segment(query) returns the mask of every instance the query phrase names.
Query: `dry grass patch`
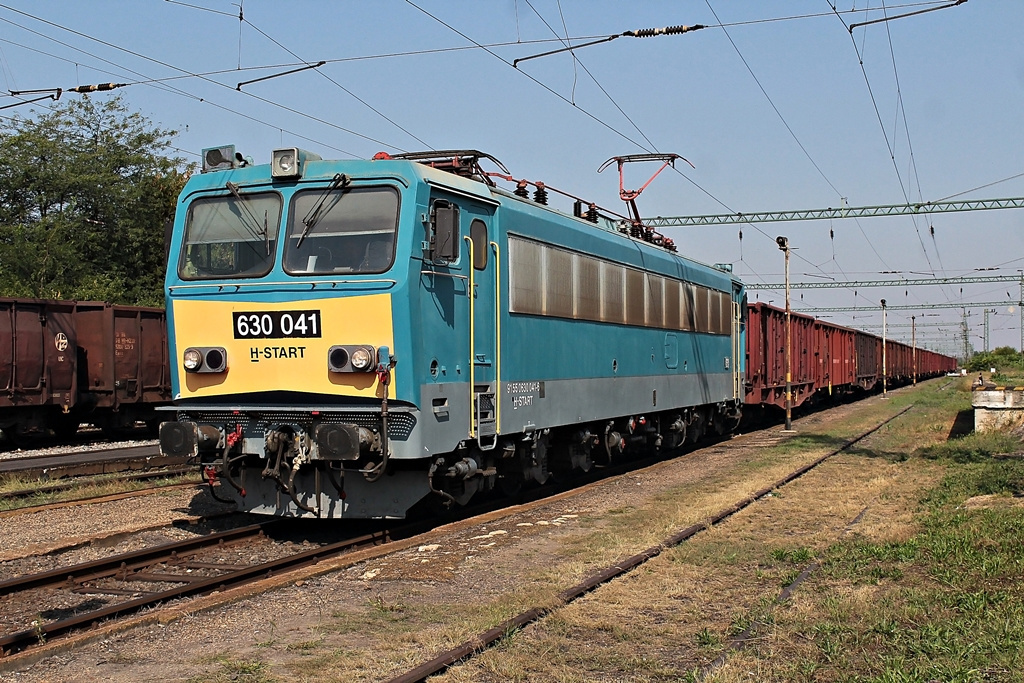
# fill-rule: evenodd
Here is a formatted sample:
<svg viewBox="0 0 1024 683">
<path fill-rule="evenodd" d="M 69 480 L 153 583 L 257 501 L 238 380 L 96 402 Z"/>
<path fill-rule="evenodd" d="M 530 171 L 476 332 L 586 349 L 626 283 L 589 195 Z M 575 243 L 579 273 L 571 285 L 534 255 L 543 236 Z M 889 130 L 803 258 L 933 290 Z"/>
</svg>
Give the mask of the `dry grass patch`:
<svg viewBox="0 0 1024 683">
<path fill-rule="evenodd" d="M 118 480 L 119 474 L 103 475 L 68 480 L 72 484 L 71 488 L 48 492 L 44 487 L 64 481 L 43 481 L 13 476 L 0 478 L 0 496 L 7 493 L 40 487 L 39 492 L 25 497 L 0 499 L 0 511 L 5 511 L 94 497 L 119 494 L 159 486 L 166 486 L 185 483 L 199 483 L 195 473 L 182 474 L 144 481 L 126 480 Z"/>
<path fill-rule="evenodd" d="M 802 629 L 780 629 L 780 621 L 806 623 L 810 613 L 840 620 L 887 598 L 879 582 L 891 581 L 881 572 L 871 587 L 830 585 L 823 596 L 805 590 L 784 605 L 775 602 L 781 590 L 813 561 L 828 561 L 830 548 L 847 536 L 869 537 L 882 544 L 902 542 L 919 531 L 915 515 L 923 492 L 937 484 L 945 468 L 933 463 L 899 464 L 904 458 L 889 457 L 903 442 L 898 425 L 879 434 L 855 456 L 841 455 L 721 525 L 660 556 L 628 576 L 614 581 L 526 630 L 516 638 L 443 675 L 438 681 L 640 681 L 697 680 L 705 667 L 722 653 L 729 640 L 753 624 L 756 632 L 746 652 L 730 656 L 725 667 L 711 675 L 711 680 L 811 680 L 821 666 L 811 652 L 838 653 L 850 632 L 875 626 L 828 621 Z M 677 489 L 658 496 L 652 506 L 638 506 L 615 517 L 614 531 L 633 529 L 633 546 L 645 546 L 736 501 L 757 487 L 842 444 L 849 436 L 872 426 L 902 407 L 879 401 L 862 415 L 762 450 L 756 458 L 718 473 L 713 483 L 699 491 Z M 611 539 L 587 537 L 578 541 L 584 549 L 626 552 L 622 537 Z M 792 664 L 784 663 L 777 653 L 800 654 Z M 855 528 L 849 525 L 865 507 L 869 511 Z M 922 424 L 935 419 L 925 413 Z M 595 534 L 608 532 L 599 524 Z"/>
</svg>

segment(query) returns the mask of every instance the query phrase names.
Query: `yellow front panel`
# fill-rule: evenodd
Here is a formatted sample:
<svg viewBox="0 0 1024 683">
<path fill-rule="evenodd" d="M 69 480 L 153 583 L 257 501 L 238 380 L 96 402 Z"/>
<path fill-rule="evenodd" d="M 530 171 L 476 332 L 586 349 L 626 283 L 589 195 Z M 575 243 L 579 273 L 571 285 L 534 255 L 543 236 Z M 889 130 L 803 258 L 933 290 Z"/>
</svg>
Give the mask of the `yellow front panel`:
<svg viewBox="0 0 1024 683">
<path fill-rule="evenodd" d="M 317 299 L 284 303 L 176 300 L 172 302 L 174 333 L 177 351 L 176 365 L 181 380 L 178 398 L 206 397 L 272 391 L 294 391 L 321 394 L 380 398 L 376 373 L 331 373 L 328 369 L 328 352 L 331 346 L 364 344 L 378 347 L 386 345 L 394 352 L 391 300 L 390 293 L 332 299 Z M 273 339 L 236 339 L 233 312 L 254 312 L 318 310 L 320 314 L 321 336 Z M 227 371 L 223 373 L 186 373 L 181 356 L 187 347 L 223 346 L 227 352 Z"/>
</svg>

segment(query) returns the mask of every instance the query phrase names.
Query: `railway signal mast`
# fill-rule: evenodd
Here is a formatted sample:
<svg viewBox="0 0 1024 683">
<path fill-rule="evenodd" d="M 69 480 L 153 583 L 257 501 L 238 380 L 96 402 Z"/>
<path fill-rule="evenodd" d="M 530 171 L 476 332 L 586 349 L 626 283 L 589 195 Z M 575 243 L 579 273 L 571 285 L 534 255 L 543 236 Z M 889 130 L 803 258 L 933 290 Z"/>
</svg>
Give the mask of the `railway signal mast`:
<svg viewBox="0 0 1024 683">
<path fill-rule="evenodd" d="M 886 300 L 881 298 L 882 320 L 882 382 L 883 398 L 887 398 L 887 380 L 886 353 Z"/>
<path fill-rule="evenodd" d="M 786 370 L 785 408 L 786 412 L 785 421 L 785 431 L 792 431 L 792 368 L 791 345 L 791 313 L 789 279 L 790 250 L 788 239 L 783 236 L 777 236 L 776 241 L 780 250 L 784 251 L 785 259 L 785 357 Z"/>
</svg>

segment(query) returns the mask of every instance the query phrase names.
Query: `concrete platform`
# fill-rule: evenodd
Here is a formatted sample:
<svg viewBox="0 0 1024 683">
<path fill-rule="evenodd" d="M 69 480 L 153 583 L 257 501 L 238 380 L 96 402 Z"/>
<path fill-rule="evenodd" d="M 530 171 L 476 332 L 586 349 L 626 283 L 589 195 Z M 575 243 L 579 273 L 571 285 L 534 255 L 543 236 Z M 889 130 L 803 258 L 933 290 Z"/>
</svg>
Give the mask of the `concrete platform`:
<svg viewBox="0 0 1024 683">
<path fill-rule="evenodd" d="M 975 431 L 979 432 L 992 431 L 1004 431 L 1024 425 L 1024 386 L 1010 387 L 988 384 L 975 386 L 972 392 L 972 404 L 974 408 L 975 426 Z"/>
</svg>

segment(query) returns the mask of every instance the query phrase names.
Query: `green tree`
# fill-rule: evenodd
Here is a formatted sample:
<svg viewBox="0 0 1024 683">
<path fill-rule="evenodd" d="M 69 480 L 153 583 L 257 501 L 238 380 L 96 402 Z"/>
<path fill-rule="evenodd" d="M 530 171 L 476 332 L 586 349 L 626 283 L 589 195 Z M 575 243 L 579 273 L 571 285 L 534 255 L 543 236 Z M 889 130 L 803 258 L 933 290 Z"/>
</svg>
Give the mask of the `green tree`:
<svg viewBox="0 0 1024 683">
<path fill-rule="evenodd" d="M 190 171 L 181 158 L 168 156 L 175 131 L 156 128 L 146 117 L 130 110 L 120 98 L 97 101 L 86 96 L 60 103 L 51 110 L 0 122 L 0 275 L 0 296 L 101 300 L 124 304 L 163 305 L 162 285 L 165 266 L 164 225 L 173 215 L 176 199 Z"/>
<path fill-rule="evenodd" d="M 984 371 L 994 367 L 1000 372 L 1021 368 L 1022 362 L 1021 354 L 1011 346 L 1001 346 L 989 352 L 977 353 L 971 358 L 967 366 L 969 371 Z"/>
</svg>

